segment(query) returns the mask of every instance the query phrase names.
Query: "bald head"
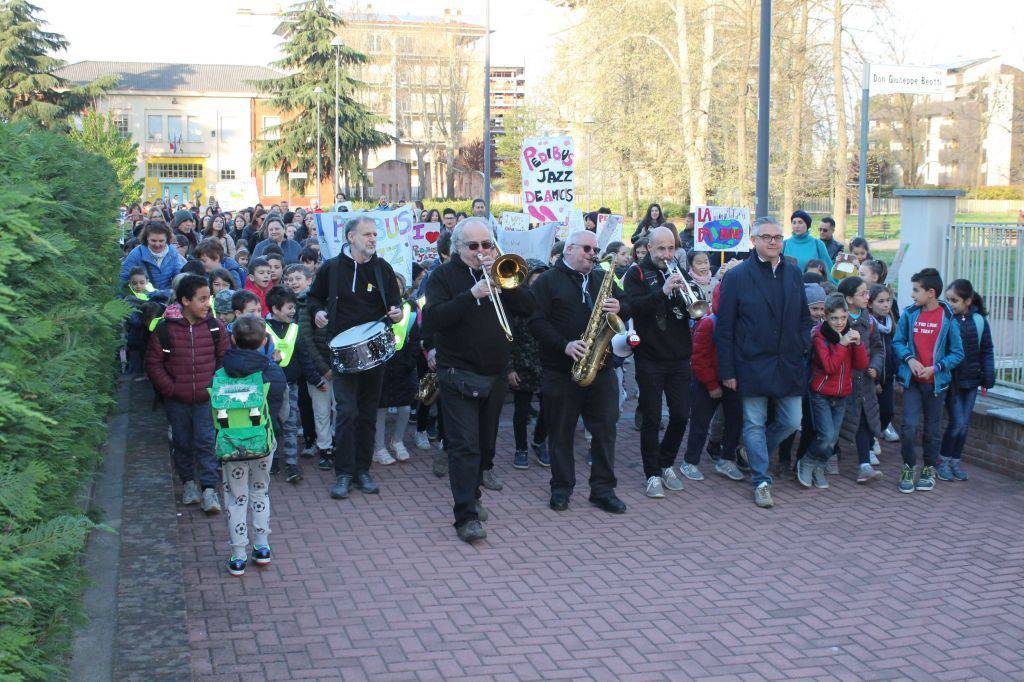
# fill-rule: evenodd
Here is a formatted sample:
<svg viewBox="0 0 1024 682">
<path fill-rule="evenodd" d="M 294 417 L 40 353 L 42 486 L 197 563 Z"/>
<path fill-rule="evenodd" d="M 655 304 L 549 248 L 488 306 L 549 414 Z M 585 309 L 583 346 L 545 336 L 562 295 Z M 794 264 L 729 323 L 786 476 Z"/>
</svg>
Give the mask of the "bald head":
<svg viewBox="0 0 1024 682">
<path fill-rule="evenodd" d="M 656 266 L 660 269 L 665 269 L 670 263 L 674 261 L 675 255 L 676 237 L 672 230 L 663 226 L 659 226 L 651 231 L 648 236 L 649 242 L 649 255 Z"/>
</svg>

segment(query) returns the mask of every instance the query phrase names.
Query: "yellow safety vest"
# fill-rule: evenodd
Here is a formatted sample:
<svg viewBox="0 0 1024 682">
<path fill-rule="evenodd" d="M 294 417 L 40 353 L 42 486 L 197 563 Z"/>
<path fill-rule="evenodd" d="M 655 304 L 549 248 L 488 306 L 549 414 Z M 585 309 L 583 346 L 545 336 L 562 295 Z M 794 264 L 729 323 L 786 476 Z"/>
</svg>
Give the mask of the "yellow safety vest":
<svg viewBox="0 0 1024 682">
<path fill-rule="evenodd" d="M 411 306 L 408 302 L 403 305 L 403 317 L 399 322 L 394 324 L 392 328 L 396 341 L 396 352 L 401 350 L 406 342 L 411 325 L 414 317 L 410 314 L 411 310 Z"/>
<path fill-rule="evenodd" d="M 267 325 L 267 331 L 274 342 L 276 349 L 281 351 L 282 359 L 279 364 L 282 368 L 288 366 L 294 352 L 299 331 L 299 327 L 297 323 L 289 323 L 287 332 L 283 338 L 278 337 L 268 322 Z"/>
<path fill-rule="evenodd" d="M 615 274 L 612 268 L 611 263 L 606 262 L 602 262 L 600 265 L 605 271 L 611 274 L 616 285 L 621 289 L 623 286 L 623 278 L 616 275 Z"/>
<path fill-rule="evenodd" d="M 145 292 L 137 292 L 129 286 L 129 291 L 137 298 L 143 301 L 148 301 L 150 297 L 150 294 L 158 290 L 151 284 L 147 282 Z"/>
</svg>

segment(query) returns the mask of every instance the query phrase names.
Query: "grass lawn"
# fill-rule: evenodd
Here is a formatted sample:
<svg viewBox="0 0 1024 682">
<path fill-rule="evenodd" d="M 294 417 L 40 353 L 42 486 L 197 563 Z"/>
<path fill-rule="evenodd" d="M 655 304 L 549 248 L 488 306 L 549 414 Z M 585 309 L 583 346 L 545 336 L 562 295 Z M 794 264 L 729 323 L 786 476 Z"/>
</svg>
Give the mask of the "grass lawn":
<svg viewBox="0 0 1024 682">
<path fill-rule="evenodd" d="M 865 236 L 871 242 L 882 240 L 898 239 L 900 235 L 900 217 L 897 213 L 893 215 L 886 215 L 868 216 L 865 220 Z M 956 222 L 983 223 L 1003 223 L 1016 224 L 1018 214 L 1014 212 L 996 214 L 986 213 L 965 213 L 957 214 Z M 846 232 L 846 242 L 857 234 L 857 215 L 847 215 Z M 827 214 L 818 214 L 813 216 L 817 220 Z"/>
</svg>

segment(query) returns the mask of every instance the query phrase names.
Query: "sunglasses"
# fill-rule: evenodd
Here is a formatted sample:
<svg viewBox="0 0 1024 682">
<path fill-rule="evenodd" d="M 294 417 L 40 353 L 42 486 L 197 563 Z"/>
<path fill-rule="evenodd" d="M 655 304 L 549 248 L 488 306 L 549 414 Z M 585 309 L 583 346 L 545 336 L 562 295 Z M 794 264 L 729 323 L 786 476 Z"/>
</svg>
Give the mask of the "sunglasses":
<svg viewBox="0 0 1024 682">
<path fill-rule="evenodd" d="M 489 250 L 494 247 L 494 242 L 487 240 L 489 241 L 477 242 L 467 242 L 464 244 L 468 249 L 472 251 L 476 251 L 480 249 Z"/>
<path fill-rule="evenodd" d="M 580 249 L 585 253 L 589 254 L 590 253 L 596 253 L 599 251 L 599 247 L 595 246 L 587 245 L 576 245 L 576 247 Z"/>
</svg>

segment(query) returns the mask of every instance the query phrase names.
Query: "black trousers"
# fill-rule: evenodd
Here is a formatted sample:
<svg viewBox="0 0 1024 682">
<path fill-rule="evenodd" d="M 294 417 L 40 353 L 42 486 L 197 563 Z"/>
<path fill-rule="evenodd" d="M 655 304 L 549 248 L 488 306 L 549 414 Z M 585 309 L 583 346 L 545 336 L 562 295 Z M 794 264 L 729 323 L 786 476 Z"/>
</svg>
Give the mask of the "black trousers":
<svg viewBox="0 0 1024 682">
<path fill-rule="evenodd" d="M 781 465 L 789 465 L 792 461 L 792 448 L 795 441 L 797 443 L 796 460 L 800 459 L 806 454 L 815 438 L 815 433 L 811 417 L 811 410 L 809 402 L 809 396 L 805 394 L 802 400 L 802 415 L 799 439 L 797 442 L 797 434 L 793 433 L 780 443 L 778 453 L 778 460 Z"/>
<path fill-rule="evenodd" d="M 673 466 L 685 432 L 690 408 L 691 371 L 688 359 L 664 361 L 636 357 L 636 378 L 640 393 L 638 405 L 641 416 L 641 439 L 640 446 L 645 478 L 662 475 L 663 470 Z M 668 406 L 669 417 L 664 436 L 659 440 L 663 393 Z"/>
<path fill-rule="evenodd" d="M 527 450 L 527 436 L 530 407 L 534 393 L 523 391 L 514 391 L 513 427 L 516 450 Z M 547 427 L 545 413 L 544 400 L 540 396 L 540 408 L 534 430 L 533 443 L 540 444 L 547 439 Z"/>
<path fill-rule="evenodd" d="M 722 397 L 718 399 L 712 398 L 704 385 L 695 379 L 692 383 L 693 401 L 690 414 L 689 429 L 684 461 L 693 465 L 699 464 L 711 421 L 719 405 L 723 408 L 724 425 L 723 436 L 720 452 L 720 458 L 735 461 L 736 451 L 741 437 L 743 417 L 742 412 L 742 404 L 737 393 L 723 387 Z"/>
<path fill-rule="evenodd" d="M 582 415 L 585 428 L 592 434 L 590 448 L 592 462 L 589 483 L 591 497 L 600 497 L 613 493 L 617 483 L 614 473 L 615 429 L 619 414 L 618 403 L 618 382 L 613 370 L 606 367 L 599 371 L 593 383 L 585 388 L 575 383 L 569 374 L 558 371 L 545 370 L 542 380 L 543 404 L 548 425 L 551 463 L 551 492 L 571 495 L 576 483 L 575 474 L 574 443 L 576 425 Z"/>
<path fill-rule="evenodd" d="M 377 411 L 381 393 L 384 373 L 384 364 L 375 368 L 357 373 L 333 373 L 333 386 L 336 412 L 335 447 L 335 475 L 348 474 L 354 476 L 369 471 L 374 441 Z"/>
<path fill-rule="evenodd" d="M 472 520 L 478 519 L 476 503 L 480 496 L 483 472 L 493 467 L 498 422 L 507 389 L 507 379 L 505 375 L 493 376 L 490 391 L 485 398 L 468 398 L 460 391 L 450 368 L 438 368 L 440 393 L 439 404 L 445 427 L 445 448 L 449 465 L 449 478 L 454 502 L 453 511 L 457 528 Z"/>
<path fill-rule="evenodd" d="M 311 448 L 316 442 L 316 436 L 314 416 L 311 398 L 309 392 L 308 384 L 304 379 L 297 382 L 298 388 L 298 406 L 301 426 L 303 431 L 304 445 Z"/>
</svg>

